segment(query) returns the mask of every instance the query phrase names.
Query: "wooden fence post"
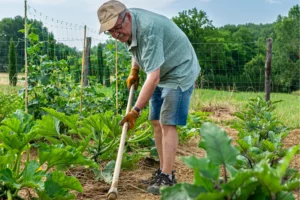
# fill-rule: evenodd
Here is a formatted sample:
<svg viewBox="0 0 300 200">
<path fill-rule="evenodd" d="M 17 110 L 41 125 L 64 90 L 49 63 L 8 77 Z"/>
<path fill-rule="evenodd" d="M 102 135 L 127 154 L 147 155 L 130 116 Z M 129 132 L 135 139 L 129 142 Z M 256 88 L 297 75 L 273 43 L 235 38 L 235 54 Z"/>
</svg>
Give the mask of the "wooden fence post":
<svg viewBox="0 0 300 200">
<path fill-rule="evenodd" d="M 86 45 L 84 51 L 85 51 L 84 64 L 84 86 L 87 86 L 88 84 L 88 77 L 89 71 L 90 61 L 91 45 L 91 39 L 92 41 L 91 37 L 87 37 L 86 40 Z"/>
<path fill-rule="evenodd" d="M 267 52 L 265 64 L 265 100 L 268 101 L 270 100 L 271 84 L 271 69 L 272 53 L 272 40 L 273 39 L 269 38 L 267 40 Z"/>
<path fill-rule="evenodd" d="M 80 96 L 80 115 L 82 112 L 82 104 L 83 96 L 82 98 L 83 94 L 83 86 L 84 80 L 83 82 L 84 74 L 84 69 L 85 55 L 86 39 L 86 26 L 84 26 L 84 34 L 83 45 L 82 58 L 82 62 L 81 77 L 81 81 L 80 79 L 81 83 Z"/>
</svg>

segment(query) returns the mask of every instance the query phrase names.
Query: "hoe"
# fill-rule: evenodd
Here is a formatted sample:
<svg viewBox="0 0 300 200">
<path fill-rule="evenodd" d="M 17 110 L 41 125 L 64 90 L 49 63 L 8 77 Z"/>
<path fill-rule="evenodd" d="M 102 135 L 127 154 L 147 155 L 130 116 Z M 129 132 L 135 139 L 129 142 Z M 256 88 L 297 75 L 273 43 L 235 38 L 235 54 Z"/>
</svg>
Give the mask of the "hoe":
<svg viewBox="0 0 300 200">
<path fill-rule="evenodd" d="M 116 163 L 114 170 L 114 173 L 111 187 L 107 195 L 107 199 L 110 200 L 116 200 L 118 195 L 116 194 L 118 193 L 117 190 L 119 175 L 121 166 L 122 158 L 126 136 L 128 128 L 128 122 L 125 122 L 123 126 L 122 131 L 118 153 Z M 134 88 L 134 84 L 133 84 L 130 89 L 130 92 L 126 110 L 126 115 L 130 110 L 133 98 Z"/>
</svg>

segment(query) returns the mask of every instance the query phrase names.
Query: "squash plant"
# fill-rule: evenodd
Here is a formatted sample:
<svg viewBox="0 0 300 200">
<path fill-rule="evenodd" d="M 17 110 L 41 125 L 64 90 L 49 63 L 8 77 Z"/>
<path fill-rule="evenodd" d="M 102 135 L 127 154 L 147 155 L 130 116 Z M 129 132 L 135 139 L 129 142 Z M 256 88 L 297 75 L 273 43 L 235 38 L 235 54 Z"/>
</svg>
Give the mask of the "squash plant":
<svg viewBox="0 0 300 200">
<path fill-rule="evenodd" d="M 0 198 L 12 200 L 13 199 L 22 199 L 19 195 L 19 191 L 25 188 L 29 188 L 33 189 L 40 199 L 75 199 L 75 195 L 69 191 L 73 190 L 83 192 L 80 182 L 74 177 L 67 176 L 61 170 L 74 165 L 81 165 L 95 167 L 95 163 L 87 158 L 79 151 L 71 146 L 51 145 L 41 142 L 39 144 L 38 153 L 38 157 L 30 157 L 31 143 L 38 138 L 42 138 L 45 130 L 37 129 L 35 127 L 36 125 L 32 118 L 34 117 L 19 110 L 10 117 L 2 121 L 0 125 Z"/>
</svg>

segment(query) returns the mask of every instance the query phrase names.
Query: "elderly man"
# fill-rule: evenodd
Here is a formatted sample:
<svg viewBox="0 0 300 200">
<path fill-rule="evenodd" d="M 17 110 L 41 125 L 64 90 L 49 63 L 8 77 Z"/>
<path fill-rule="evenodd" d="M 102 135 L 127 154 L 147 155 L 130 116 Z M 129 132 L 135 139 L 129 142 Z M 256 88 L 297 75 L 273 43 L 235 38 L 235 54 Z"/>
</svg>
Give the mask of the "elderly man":
<svg viewBox="0 0 300 200">
<path fill-rule="evenodd" d="M 120 2 L 115 0 L 111 0 L 103 4 L 98 10 L 98 17 L 101 25 L 100 29 L 100 33 L 104 32 L 109 34 L 114 38 L 126 44 L 132 56 L 132 64 L 130 73 L 126 82 L 129 89 L 133 83 L 138 88 L 139 75 L 138 77 L 140 67 L 147 75 L 147 76 L 134 107 L 121 121 L 122 126 L 125 122 L 129 122 L 129 128 L 132 128 L 142 108 L 143 109 L 149 101 L 150 105 L 149 119 L 153 125 L 155 141 L 159 156 L 160 164 L 160 168 L 156 170 L 149 182 L 148 192 L 155 194 L 159 194 L 159 190 L 161 186 L 170 186 L 176 183 L 173 167 L 175 159 L 178 142 L 178 134 L 176 126 L 185 125 L 189 109 L 190 99 L 193 89 L 193 85 L 197 78 L 200 71 L 200 67 L 196 55 L 192 46 L 185 34 L 169 19 L 161 15 L 142 9 L 135 8 L 127 9 L 125 5 Z"/>
</svg>

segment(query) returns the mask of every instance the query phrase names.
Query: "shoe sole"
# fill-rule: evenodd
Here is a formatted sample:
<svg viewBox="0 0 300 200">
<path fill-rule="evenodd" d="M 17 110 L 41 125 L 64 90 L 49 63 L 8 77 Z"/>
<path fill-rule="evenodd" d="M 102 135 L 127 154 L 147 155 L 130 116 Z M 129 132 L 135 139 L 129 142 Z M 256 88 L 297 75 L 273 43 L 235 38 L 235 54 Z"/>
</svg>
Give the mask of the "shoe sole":
<svg viewBox="0 0 300 200">
<path fill-rule="evenodd" d="M 147 188 L 147 192 L 152 194 L 155 195 L 160 195 L 160 188 L 152 187 L 151 186 Z"/>
</svg>

